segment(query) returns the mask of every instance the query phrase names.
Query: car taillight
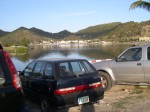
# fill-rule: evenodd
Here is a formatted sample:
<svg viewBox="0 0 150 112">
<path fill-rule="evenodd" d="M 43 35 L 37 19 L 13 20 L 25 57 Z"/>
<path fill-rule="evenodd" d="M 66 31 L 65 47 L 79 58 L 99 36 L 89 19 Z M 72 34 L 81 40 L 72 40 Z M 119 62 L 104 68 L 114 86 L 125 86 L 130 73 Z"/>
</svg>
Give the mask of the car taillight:
<svg viewBox="0 0 150 112">
<path fill-rule="evenodd" d="M 102 84 L 101 82 L 98 82 L 96 83 L 89 84 L 89 88 L 96 88 L 103 85 Z"/>
<path fill-rule="evenodd" d="M 5 60 L 7 64 L 12 78 L 13 82 L 13 86 L 18 90 L 22 89 L 21 88 L 21 84 L 19 76 L 17 73 L 16 69 L 14 65 L 7 52 L 3 51 L 2 52 L 5 58 Z"/>
<path fill-rule="evenodd" d="M 56 95 L 60 95 L 67 94 L 73 92 L 75 92 L 87 89 L 96 88 L 102 86 L 102 83 L 100 82 L 96 82 L 98 83 L 93 83 L 88 85 L 86 84 L 78 86 L 66 88 L 58 89 L 54 91 L 55 96 Z"/>
</svg>

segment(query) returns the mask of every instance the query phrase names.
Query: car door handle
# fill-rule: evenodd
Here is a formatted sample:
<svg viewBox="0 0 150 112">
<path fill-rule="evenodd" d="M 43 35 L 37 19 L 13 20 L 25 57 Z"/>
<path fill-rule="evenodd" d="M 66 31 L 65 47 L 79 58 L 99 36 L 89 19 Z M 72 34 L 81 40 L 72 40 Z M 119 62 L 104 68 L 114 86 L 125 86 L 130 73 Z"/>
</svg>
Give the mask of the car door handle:
<svg viewBox="0 0 150 112">
<path fill-rule="evenodd" d="M 142 64 L 141 63 L 137 63 L 137 66 L 141 66 Z"/>
</svg>

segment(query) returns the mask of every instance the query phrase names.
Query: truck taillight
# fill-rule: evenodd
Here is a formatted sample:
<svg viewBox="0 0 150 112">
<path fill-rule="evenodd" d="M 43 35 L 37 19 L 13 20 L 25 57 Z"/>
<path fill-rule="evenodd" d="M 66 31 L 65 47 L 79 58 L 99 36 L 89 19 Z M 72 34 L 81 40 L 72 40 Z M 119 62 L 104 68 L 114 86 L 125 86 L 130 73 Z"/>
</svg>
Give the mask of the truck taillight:
<svg viewBox="0 0 150 112">
<path fill-rule="evenodd" d="M 19 76 L 17 73 L 16 69 L 14 65 L 7 52 L 3 51 L 2 52 L 5 58 L 5 60 L 7 64 L 12 78 L 13 82 L 13 86 L 18 90 L 20 90 L 21 86 L 21 84 Z"/>
<path fill-rule="evenodd" d="M 54 91 L 54 94 L 59 95 L 67 94 L 70 93 L 80 91 L 87 89 L 96 88 L 102 86 L 102 83 L 100 82 L 96 82 L 98 83 L 93 83 L 88 85 L 86 84 L 78 86 L 73 87 L 65 88 L 58 89 Z"/>
</svg>

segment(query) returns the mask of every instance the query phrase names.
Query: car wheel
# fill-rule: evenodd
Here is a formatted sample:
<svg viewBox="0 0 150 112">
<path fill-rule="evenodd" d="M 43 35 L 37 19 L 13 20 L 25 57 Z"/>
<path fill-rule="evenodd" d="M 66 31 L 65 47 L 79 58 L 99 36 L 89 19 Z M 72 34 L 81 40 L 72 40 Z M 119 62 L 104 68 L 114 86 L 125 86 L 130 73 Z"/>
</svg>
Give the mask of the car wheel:
<svg viewBox="0 0 150 112">
<path fill-rule="evenodd" d="M 46 96 L 41 96 L 40 99 L 40 103 L 41 111 L 44 112 L 49 112 L 49 104 Z"/>
<path fill-rule="evenodd" d="M 110 89 L 112 86 L 112 82 L 110 76 L 105 72 L 99 71 L 99 72 L 101 79 L 104 90 L 106 90 L 106 91 Z"/>
<path fill-rule="evenodd" d="M 40 96 L 40 102 L 41 112 L 56 112 L 56 110 L 55 109 L 50 107 L 50 105 L 46 96 Z"/>
</svg>

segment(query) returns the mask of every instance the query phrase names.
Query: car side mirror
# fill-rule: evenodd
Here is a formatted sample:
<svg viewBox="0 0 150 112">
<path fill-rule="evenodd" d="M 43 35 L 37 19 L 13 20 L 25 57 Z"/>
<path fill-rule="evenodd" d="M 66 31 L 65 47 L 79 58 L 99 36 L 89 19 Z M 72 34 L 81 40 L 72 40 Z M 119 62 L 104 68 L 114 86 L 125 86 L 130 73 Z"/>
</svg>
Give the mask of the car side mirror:
<svg viewBox="0 0 150 112">
<path fill-rule="evenodd" d="M 22 71 L 18 71 L 19 76 L 25 75 L 24 74 L 24 72 Z"/>
</svg>

